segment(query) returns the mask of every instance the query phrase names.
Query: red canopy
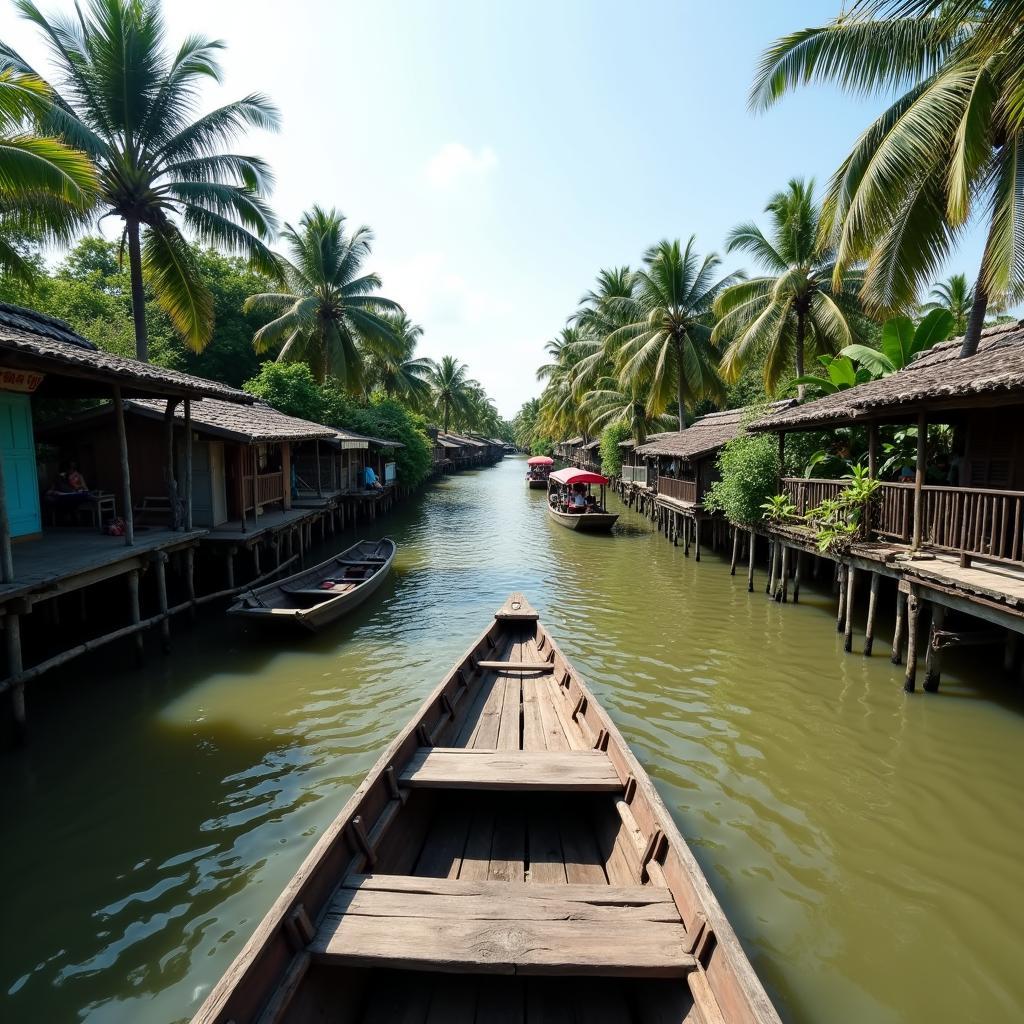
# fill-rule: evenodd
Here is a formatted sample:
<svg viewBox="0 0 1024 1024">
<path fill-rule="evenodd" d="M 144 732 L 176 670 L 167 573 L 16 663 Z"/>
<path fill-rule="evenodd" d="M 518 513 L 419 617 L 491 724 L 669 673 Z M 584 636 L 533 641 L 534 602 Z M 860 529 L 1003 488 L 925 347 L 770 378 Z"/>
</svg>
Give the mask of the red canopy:
<svg viewBox="0 0 1024 1024">
<path fill-rule="evenodd" d="M 606 477 L 592 472 L 570 468 L 566 468 L 550 474 L 549 480 L 565 485 L 570 486 L 577 484 L 593 484 L 606 485 L 610 482 Z"/>
<path fill-rule="evenodd" d="M 553 465 L 554 460 L 552 458 L 541 455 L 532 457 L 528 460 L 527 464 L 531 466 L 548 466 Z"/>
</svg>

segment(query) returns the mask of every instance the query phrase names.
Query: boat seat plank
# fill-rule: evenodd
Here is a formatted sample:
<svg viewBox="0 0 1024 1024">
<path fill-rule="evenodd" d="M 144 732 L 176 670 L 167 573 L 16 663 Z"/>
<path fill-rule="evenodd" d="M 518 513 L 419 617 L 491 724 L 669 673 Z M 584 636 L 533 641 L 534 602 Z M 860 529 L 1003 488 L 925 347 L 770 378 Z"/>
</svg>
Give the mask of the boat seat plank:
<svg viewBox="0 0 1024 1024">
<path fill-rule="evenodd" d="M 418 749 L 401 773 L 400 784 L 409 787 L 503 790 L 606 792 L 621 792 L 622 785 L 611 761 L 603 751 L 531 751 L 435 747 Z"/>
<path fill-rule="evenodd" d="M 284 594 L 313 597 L 319 598 L 324 601 L 349 593 L 356 587 L 357 581 L 344 581 L 349 585 L 343 587 L 339 586 L 330 589 L 322 588 L 281 588 Z"/>
<path fill-rule="evenodd" d="M 647 977 L 678 977 L 687 974 L 696 964 L 693 956 L 685 952 L 686 933 L 668 889 L 654 886 L 636 887 L 540 885 L 374 875 L 349 877 L 337 893 L 308 951 L 316 961 L 337 964 L 455 972 L 505 974 L 588 974 Z"/>
<path fill-rule="evenodd" d="M 553 663 L 547 661 L 519 662 L 513 662 L 490 660 L 478 661 L 478 666 L 483 669 L 500 672 L 513 671 L 553 673 L 554 669 Z"/>
</svg>

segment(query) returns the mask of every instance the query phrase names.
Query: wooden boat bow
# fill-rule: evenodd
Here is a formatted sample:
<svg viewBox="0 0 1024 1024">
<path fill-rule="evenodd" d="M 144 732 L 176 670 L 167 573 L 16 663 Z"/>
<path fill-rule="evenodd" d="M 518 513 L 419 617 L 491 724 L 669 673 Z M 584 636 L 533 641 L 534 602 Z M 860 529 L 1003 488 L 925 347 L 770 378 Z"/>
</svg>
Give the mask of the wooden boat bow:
<svg viewBox="0 0 1024 1024">
<path fill-rule="evenodd" d="M 514 594 L 378 760 L 194 1018 L 194 1024 L 402 1020 L 469 1022 L 591 1019 L 699 1024 L 778 1024 L 778 1017 L 691 853 L 647 776 L 617 730 L 521 594 Z"/>
</svg>

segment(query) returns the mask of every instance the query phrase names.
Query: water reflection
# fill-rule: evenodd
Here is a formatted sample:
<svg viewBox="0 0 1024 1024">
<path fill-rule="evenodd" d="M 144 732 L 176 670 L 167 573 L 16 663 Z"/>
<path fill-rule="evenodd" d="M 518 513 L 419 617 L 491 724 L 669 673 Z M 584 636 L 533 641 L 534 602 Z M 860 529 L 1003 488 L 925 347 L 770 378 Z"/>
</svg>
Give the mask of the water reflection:
<svg viewBox="0 0 1024 1024">
<path fill-rule="evenodd" d="M 9 882 L 3 907 L 0 1018 L 21 1021 L 167 1022 L 187 1019 L 385 744 L 511 589 L 524 589 L 601 697 L 658 785 L 788 1021 L 1012 1020 L 1024 996 L 1017 960 L 1017 919 L 1024 906 L 1022 798 L 1010 767 L 1024 737 L 1021 701 L 993 665 L 952 659 L 939 697 L 904 698 L 882 642 L 872 659 L 843 655 L 828 592 L 805 586 L 800 607 L 775 606 L 709 551 L 698 565 L 627 510 L 611 538 L 566 531 L 544 514 L 544 494 L 526 490 L 520 460 L 447 480 L 380 526 L 401 545 L 392 578 L 379 597 L 321 636 L 290 639 L 262 634 L 216 614 L 177 637 L 175 655 L 139 671 L 111 671 L 100 657 L 48 682 L 32 700 L 33 743 L 3 759 L 1 868 Z"/>
</svg>

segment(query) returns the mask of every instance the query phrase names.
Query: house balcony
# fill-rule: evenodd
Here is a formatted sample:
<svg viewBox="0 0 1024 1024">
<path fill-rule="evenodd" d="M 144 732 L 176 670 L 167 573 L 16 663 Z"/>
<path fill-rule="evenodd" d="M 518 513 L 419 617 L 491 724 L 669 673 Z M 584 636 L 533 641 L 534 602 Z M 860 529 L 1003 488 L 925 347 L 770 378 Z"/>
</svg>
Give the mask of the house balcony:
<svg viewBox="0 0 1024 1024">
<path fill-rule="evenodd" d="M 623 483 L 630 483 L 635 485 L 644 487 L 648 486 L 648 466 L 639 466 L 623 465 L 621 468 L 620 477 Z"/>
<path fill-rule="evenodd" d="M 689 505 L 698 505 L 697 481 L 693 479 L 681 479 L 660 475 L 657 479 L 659 496 L 670 498 L 678 502 Z"/>
</svg>

